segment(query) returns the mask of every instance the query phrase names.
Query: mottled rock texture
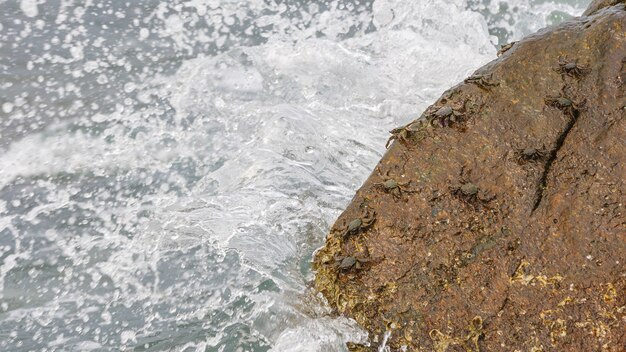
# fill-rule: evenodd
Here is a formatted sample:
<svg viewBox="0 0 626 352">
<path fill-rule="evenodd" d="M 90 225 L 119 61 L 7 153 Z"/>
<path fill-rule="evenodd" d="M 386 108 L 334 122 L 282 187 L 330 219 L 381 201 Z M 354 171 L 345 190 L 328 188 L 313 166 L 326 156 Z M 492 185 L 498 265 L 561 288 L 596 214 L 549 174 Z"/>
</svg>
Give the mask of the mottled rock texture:
<svg viewBox="0 0 626 352">
<path fill-rule="evenodd" d="M 463 83 L 449 90 L 415 122 L 394 131 L 394 141 L 377 167 L 332 228 L 325 246 L 315 255 L 316 287 L 339 313 L 353 318 L 371 334 L 371 346 L 350 344 L 352 350 L 374 351 L 389 333 L 387 344 L 392 350 L 431 351 L 626 351 L 626 11 L 623 1 L 595 1 L 584 16 L 525 38 Z"/>
</svg>

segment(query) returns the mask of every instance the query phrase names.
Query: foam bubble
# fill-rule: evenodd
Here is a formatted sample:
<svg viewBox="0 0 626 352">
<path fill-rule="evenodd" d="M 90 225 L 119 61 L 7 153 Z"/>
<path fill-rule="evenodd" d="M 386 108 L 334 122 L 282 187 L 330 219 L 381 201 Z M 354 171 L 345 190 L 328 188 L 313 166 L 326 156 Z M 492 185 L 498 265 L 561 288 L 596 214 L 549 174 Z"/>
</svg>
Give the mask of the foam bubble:
<svg viewBox="0 0 626 352">
<path fill-rule="evenodd" d="M 21 0 L 20 4 L 20 8 L 24 14 L 28 17 L 36 17 L 38 14 L 38 8 L 39 0 Z"/>
<path fill-rule="evenodd" d="M 6 102 L 2 104 L 2 111 L 7 114 L 12 112 L 14 107 L 14 104 L 9 102 Z"/>
</svg>

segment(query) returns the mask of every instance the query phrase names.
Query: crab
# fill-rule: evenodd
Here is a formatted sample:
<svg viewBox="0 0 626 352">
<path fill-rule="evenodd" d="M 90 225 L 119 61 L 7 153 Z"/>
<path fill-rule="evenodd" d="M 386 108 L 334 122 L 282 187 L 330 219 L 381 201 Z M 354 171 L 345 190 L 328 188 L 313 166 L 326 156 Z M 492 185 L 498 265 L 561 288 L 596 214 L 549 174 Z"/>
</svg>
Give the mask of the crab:
<svg viewBox="0 0 626 352">
<path fill-rule="evenodd" d="M 465 182 L 457 186 L 451 187 L 452 194 L 461 198 L 465 201 L 469 203 L 473 203 L 478 200 L 478 196 L 479 188 L 474 184 L 470 182 Z"/>
<path fill-rule="evenodd" d="M 504 45 L 498 50 L 497 55 L 498 57 L 502 56 L 505 52 L 512 48 L 517 42 L 518 41 L 515 41 Z"/>
<path fill-rule="evenodd" d="M 337 268 L 341 271 L 349 271 L 353 269 L 357 269 L 357 270 L 361 269 L 362 265 L 371 261 L 371 259 L 360 258 L 352 256 L 335 256 L 335 264 Z"/>
<path fill-rule="evenodd" d="M 385 148 L 389 148 L 390 145 L 393 140 L 397 140 L 405 144 L 409 143 L 410 133 L 418 131 L 414 128 L 419 124 L 417 121 L 412 121 L 406 125 L 396 128 L 395 128 L 390 131 L 391 135 L 387 141 Z"/>
<path fill-rule="evenodd" d="M 545 104 L 551 107 L 556 108 L 560 110 L 566 114 L 571 117 L 575 117 L 578 112 L 585 106 L 586 101 L 584 100 L 578 103 L 574 102 L 571 98 L 567 97 L 562 91 L 561 95 L 548 97 L 545 100 Z"/>
<path fill-rule="evenodd" d="M 526 162 L 532 162 L 539 161 L 545 159 L 548 154 L 544 146 L 540 149 L 530 147 L 528 148 L 518 149 L 514 152 L 518 163 L 522 164 Z"/>
<path fill-rule="evenodd" d="M 483 197 L 478 186 L 471 182 L 465 172 L 465 168 L 463 167 L 460 174 L 460 183 L 454 186 L 451 186 L 450 189 L 451 194 L 462 200 L 462 201 L 475 207 L 476 208 L 490 202 L 495 197 L 487 198 Z M 472 172 L 468 172 L 469 175 Z"/>
<path fill-rule="evenodd" d="M 358 234 L 366 230 L 373 225 L 376 219 L 376 215 L 374 211 L 370 211 L 369 208 L 366 208 L 360 217 L 353 220 L 349 222 L 347 226 L 345 226 L 345 230 L 343 236 L 344 238 L 349 236 Z"/>
<path fill-rule="evenodd" d="M 450 126 L 455 123 L 460 121 L 464 116 L 463 112 L 460 110 L 464 107 L 453 107 L 449 105 L 445 105 L 440 107 L 435 111 L 427 115 L 427 119 L 431 125 L 438 125 L 442 127 L 446 127 Z"/>
<path fill-rule="evenodd" d="M 486 90 L 490 90 L 491 88 L 499 85 L 499 83 L 495 82 L 492 81 L 492 74 L 487 75 L 483 75 L 477 74 L 469 77 L 464 80 L 464 83 L 469 84 L 474 84 L 476 85 L 480 88 Z"/>
<path fill-rule="evenodd" d="M 395 179 L 389 176 L 389 170 L 383 174 L 380 168 L 377 168 L 378 173 L 381 178 L 383 178 L 383 182 L 374 183 L 373 186 L 380 188 L 387 193 L 389 193 L 396 199 L 400 199 L 404 193 L 414 193 L 414 191 L 405 188 L 410 185 L 411 181 L 403 182 L 399 182 Z"/>
<path fill-rule="evenodd" d="M 571 61 L 567 61 L 567 58 L 559 57 L 559 61 L 558 63 L 559 67 L 554 70 L 562 75 L 566 75 L 570 77 L 578 79 L 584 75 L 585 75 L 592 70 L 586 66 L 582 66 L 578 64 L 578 59 Z"/>
</svg>

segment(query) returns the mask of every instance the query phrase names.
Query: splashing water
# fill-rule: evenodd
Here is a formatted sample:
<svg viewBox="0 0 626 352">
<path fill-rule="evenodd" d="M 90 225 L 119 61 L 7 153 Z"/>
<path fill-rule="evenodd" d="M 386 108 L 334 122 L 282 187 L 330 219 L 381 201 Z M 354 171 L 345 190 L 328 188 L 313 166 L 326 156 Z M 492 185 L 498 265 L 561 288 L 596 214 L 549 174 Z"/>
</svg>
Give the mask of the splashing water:
<svg viewBox="0 0 626 352">
<path fill-rule="evenodd" d="M 391 336 L 392 334 L 391 330 L 387 330 L 383 336 L 382 342 L 379 348 L 378 347 L 378 352 L 387 352 L 389 351 L 389 347 L 387 345 L 388 340 Z"/>
<path fill-rule="evenodd" d="M 314 250 L 322 245 L 326 231 L 382 155 L 388 130 L 415 118 L 446 89 L 495 57 L 496 45 L 582 12 L 587 2 L 423 0 L 339 1 L 326 2 L 209 0 L 120 2 L 22 0 L 0 2 L 0 351 L 159 351 L 342 351 L 345 341 L 365 341 L 366 336 L 351 320 L 331 315 L 321 298 L 306 287 L 313 276 L 310 263 Z"/>
</svg>

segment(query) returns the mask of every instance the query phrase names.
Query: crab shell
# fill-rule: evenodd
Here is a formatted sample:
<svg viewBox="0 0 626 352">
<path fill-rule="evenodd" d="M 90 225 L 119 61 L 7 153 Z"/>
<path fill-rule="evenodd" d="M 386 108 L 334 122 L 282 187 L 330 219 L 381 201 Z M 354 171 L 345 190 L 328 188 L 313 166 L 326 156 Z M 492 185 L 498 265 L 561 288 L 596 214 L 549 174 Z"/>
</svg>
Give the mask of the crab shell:
<svg viewBox="0 0 626 352">
<path fill-rule="evenodd" d="M 578 68 L 577 64 L 574 62 L 570 62 L 572 63 L 568 63 L 563 66 L 565 70 L 572 71 L 570 70 L 574 70 Z"/>
<path fill-rule="evenodd" d="M 353 257 L 345 257 L 341 262 L 338 268 L 344 270 L 352 268 L 357 262 L 357 260 Z"/>
<path fill-rule="evenodd" d="M 478 192 L 478 187 L 475 185 L 471 183 L 465 183 L 467 184 L 463 184 L 460 189 L 461 191 L 464 195 L 472 196 L 477 194 Z"/>
<path fill-rule="evenodd" d="M 570 99 L 563 97 L 558 97 L 556 101 L 558 105 L 559 105 L 563 107 L 569 107 L 573 105 L 573 103 Z"/>
<path fill-rule="evenodd" d="M 448 106 L 443 106 L 445 107 L 442 107 L 435 112 L 435 116 L 441 118 L 443 118 L 449 116 L 453 114 L 453 110 L 452 108 Z"/>
<path fill-rule="evenodd" d="M 359 229 L 363 223 L 363 222 L 360 218 L 354 220 L 349 223 L 347 232 L 351 233 Z"/>
<path fill-rule="evenodd" d="M 531 157 L 538 153 L 538 150 L 533 148 L 527 148 L 523 150 L 522 154 L 526 157 Z"/>
<path fill-rule="evenodd" d="M 395 189 L 399 187 L 399 185 L 396 180 L 390 179 L 386 181 L 385 180 L 384 185 L 383 183 L 385 189 L 390 190 Z"/>
</svg>

